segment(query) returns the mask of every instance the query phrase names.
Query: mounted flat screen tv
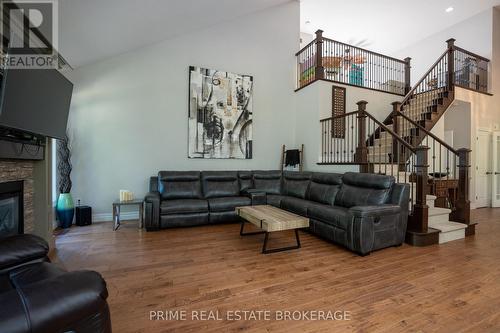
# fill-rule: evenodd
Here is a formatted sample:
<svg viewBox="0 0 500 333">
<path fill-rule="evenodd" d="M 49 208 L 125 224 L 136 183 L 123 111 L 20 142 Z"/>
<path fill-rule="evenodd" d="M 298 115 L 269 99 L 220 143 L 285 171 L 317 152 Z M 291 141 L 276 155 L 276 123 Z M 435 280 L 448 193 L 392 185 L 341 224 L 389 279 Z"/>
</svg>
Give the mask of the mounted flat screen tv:
<svg viewBox="0 0 500 333">
<path fill-rule="evenodd" d="M 1 84 L 2 86 L 0 116 L 0 126 L 19 130 L 38 135 L 61 139 L 65 138 L 68 117 L 73 88 L 73 84 L 58 71 L 54 69 L 5 69 Z"/>
</svg>

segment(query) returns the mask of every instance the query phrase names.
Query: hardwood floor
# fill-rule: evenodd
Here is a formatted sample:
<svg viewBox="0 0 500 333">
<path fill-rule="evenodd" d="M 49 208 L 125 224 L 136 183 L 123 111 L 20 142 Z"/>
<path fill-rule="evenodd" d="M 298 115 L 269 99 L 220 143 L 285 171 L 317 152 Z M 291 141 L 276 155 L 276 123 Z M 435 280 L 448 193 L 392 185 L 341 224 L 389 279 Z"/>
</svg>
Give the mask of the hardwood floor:
<svg viewBox="0 0 500 333">
<path fill-rule="evenodd" d="M 263 235 L 239 237 L 239 224 L 209 226 L 153 232 L 138 231 L 136 223 L 127 222 L 118 231 L 112 232 L 112 223 L 97 223 L 88 227 L 75 227 L 57 237 L 56 262 L 70 270 L 89 269 L 99 271 L 107 281 L 113 329 L 117 333 L 132 332 L 370 332 L 500 332 L 500 209 L 482 209 L 474 212 L 474 220 L 479 222 L 475 236 L 441 245 L 419 248 L 406 245 L 375 252 L 366 257 L 362 257 L 301 231 L 302 249 L 267 255 L 260 254 Z M 199 314 L 203 310 L 217 312 L 223 317 L 231 310 L 268 311 L 273 319 L 281 311 L 349 311 L 350 320 L 284 321 L 246 320 L 190 320 L 191 314 Z M 184 310 L 188 320 L 150 320 L 150 311 L 170 311 Z M 292 233 L 282 233 L 277 239 L 274 233 L 270 239 L 271 244 L 293 241 Z"/>
</svg>

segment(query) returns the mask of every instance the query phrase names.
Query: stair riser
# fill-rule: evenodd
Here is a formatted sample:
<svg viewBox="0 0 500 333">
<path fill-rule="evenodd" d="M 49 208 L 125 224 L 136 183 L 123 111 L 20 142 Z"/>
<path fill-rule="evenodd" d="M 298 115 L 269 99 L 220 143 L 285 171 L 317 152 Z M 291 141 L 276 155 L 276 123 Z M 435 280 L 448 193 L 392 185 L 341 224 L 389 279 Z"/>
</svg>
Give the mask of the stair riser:
<svg viewBox="0 0 500 333">
<path fill-rule="evenodd" d="M 465 229 L 459 229 L 461 230 L 457 230 L 446 232 L 440 232 L 439 237 L 439 244 L 443 244 L 449 242 L 465 238 Z"/>
</svg>

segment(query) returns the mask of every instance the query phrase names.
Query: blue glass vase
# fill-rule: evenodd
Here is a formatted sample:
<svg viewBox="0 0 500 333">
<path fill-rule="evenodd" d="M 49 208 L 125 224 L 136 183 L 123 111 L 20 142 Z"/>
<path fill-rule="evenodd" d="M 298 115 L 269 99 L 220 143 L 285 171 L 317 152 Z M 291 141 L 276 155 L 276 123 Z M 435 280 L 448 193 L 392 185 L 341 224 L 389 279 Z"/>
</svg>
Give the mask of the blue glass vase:
<svg viewBox="0 0 500 333">
<path fill-rule="evenodd" d="M 70 193 L 61 193 L 58 199 L 56 209 L 57 214 L 60 228 L 67 228 L 71 227 L 73 221 L 74 213 L 74 204 L 73 199 Z"/>
</svg>

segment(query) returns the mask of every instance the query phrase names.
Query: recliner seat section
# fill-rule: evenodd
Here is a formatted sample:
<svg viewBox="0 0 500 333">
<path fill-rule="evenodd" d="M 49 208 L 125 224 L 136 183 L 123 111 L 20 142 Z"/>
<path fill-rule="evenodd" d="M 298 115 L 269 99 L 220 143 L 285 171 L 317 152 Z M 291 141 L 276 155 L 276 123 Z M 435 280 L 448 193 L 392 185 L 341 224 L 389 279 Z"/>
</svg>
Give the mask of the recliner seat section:
<svg viewBox="0 0 500 333">
<path fill-rule="evenodd" d="M 106 333 L 111 332 L 111 324 L 109 308 L 107 302 L 108 292 L 105 282 L 99 273 L 91 271 L 78 271 L 68 272 L 51 263 L 47 256 L 49 248 L 47 242 L 34 235 L 23 234 L 0 239 L 0 265 L 2 269 L 0 273 L 0 332 L 57 332 Z"/>
<path fill-rule="evenodd" d="M 147 231 L 176 227 L 182 227 L 217 223 L 240 222 L 234 208 L 241 206 L 266 203 L 309 218 L 310 222 L 309 231 L 327 240 L 341 245 L 355 252 L 364 255 L 378 249 L 402 244 L 405 236 L 409 207 L 409 184 L 396 184 L 394 177 L 381 175 L 356 173 L 336 174 L 332 173 L 264 171 L 257 171 L 214 171 L 190 172 L 160 171 L 158 177 L 150 177 L 150 190 L 145 199 L 145 222 Z"/>
<path fill-rule="evenodd" d="M 239 217 L 236 213 L 235 208 L 239 206 L 247 206 L 251 204 L 251 200 L 248 197 L 240 195 L 240 182 L 237 171 L 205 171 L 201 173 L 202 181 L 202 185 L 204 197 L 208 200 L 208 206 L 210 211 L 209 218 L 209 223 L 219 223 L 239 221 Z"/>
</svg>

